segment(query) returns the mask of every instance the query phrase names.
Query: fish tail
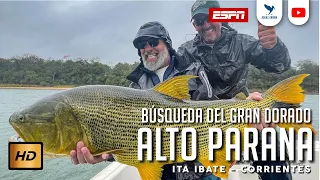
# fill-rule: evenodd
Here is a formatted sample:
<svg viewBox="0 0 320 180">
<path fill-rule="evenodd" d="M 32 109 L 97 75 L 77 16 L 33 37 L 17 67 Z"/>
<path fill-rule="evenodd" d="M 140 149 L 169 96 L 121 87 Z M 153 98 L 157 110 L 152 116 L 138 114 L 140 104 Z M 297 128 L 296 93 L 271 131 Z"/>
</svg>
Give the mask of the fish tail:
<svg viewBox="0 0 320 180">
<path fill-rule="evenodd" d="M 264 95 L 264 99 L 269 97 L 275 102 L 272 107 L 275 108 L 296 108 L 300 107 L 300 103 L 304 102 L 305 96 L 304 91 L 300 85 L 306 77 L 310 75 L 311 74 L 299 74 L 301 75 L 294 76 L 284 80 L 278 83 L 266 91 Z M 280 127 L 286 128 L 288 130 L 290 127 L 295 129 L 296 133 L 300 128 L 305 128 L 303 127 L 309 128 L 316 134 L 318 133 L 317 132 L 312 126 L 311 120 L 310 123 L 304 123 L 300 124 L 296 123 L 278 123 L 277 125 Z M 297 115 L 296 113 L 295 116 Z"/>
<path fill-rule="evenodd" d="M 309 74 L 299 74 L 301 75 L 294 76 L 284 80 L 278 83 L 269 89 L 265 92 L 265 96 L 270 96 L 276 101 L 288 104 L 297 104 L 297 105 L 303 102 L 305 97 L 304 92 L 300 85 L 301 84 L 305 77 L 309 76 Z"/>
</svg>

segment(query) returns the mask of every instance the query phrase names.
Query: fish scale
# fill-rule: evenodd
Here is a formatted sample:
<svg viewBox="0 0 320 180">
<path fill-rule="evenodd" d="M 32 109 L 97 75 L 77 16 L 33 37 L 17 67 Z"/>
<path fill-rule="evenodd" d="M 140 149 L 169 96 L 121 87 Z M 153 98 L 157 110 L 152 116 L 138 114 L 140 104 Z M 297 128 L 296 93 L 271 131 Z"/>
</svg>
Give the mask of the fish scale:
<svg viewBox="0 0 320 180">
<path fill-rule="evenodd" d="M 111 153 L 121 163 L 137 167 L 142 179 L 160 179 L 163 165 L 183 161 L 181 154 L 181 131 L 185 128 L 194 128 L 197 133 L 198 154 L 197 158 L 205 167 L 212 166 L 226 166 L 226 173 L 212 173 L 219 177 L 227 178 L 230 165 L 235 158 L 233 153 L 231 161 L 226 161 L 226 138 L 225 133 L 228 128 L 238 128 L 243 135 L 244 128 L 250 127 L 247 123 L 235 124 L 230 122 L 230 108 L 262 108 L 271 108 L 279 102 L 296 106 L 304 100 L 303 91 L 299 85 L 307 75 L 303 74 L 285 80 L 270 88 L 263 96 L 262 101 L 247 100 L 191 101 L 188 91 L 188 79 L 196 77 L 187 75 L 172 78 L 148 90 L 139 90 L 123 87 L 104 85 L 83 86 L 60 92 L 41 100 L 26 108 L 10 116 L 10 123 L 22 138 L 26 141 L 42 141 L 44 145 L 44 151 L 51 153 L 57 153 L 69 155 L 70 151 L 75 148 L 78 141 L 83 140 L 85 145 L 94 156 L 103 153 Z M 203 114 L 203 123 L 142 123 L 142 108 L 154 109 L 161 108 L 202 108 Z M 138 132 L 139 128 L 148 128 L 152 129 L 153 161 L 138 161 Z M 208 147 L 209 139 L 209 128 L 221 128 L 223 133 L 223 145 L 221 149 L 215 151 L 214 161 L 208 161 L 209 153 Z M 219 108 L 224 109 L 226 123 L 207 123 L 206 118 L 206 108 Z M 170 161 L 170 134 L 165 132 L 165 128 L 178 128 L 180 132 L 176 133 L 176 161 Z M 162 155 L 167 157 L 169 161 L 163 162 L 156 161 L 156 128 L 162 128 Z M 46 130 L 42 130 L 45 123 L 37 124 L 32 121 L 43 118 L 49 114 L 55 114 L 46 118 L 52 123 L 47 122 L 47 126 L 53 128 L 51 137 Z M 19 114 L 27 118 L 26 114 L 32 114 L 34 119 L 26 118 L 23 122 L 19 121 Z M 278 124 L 284 128 L 290 126 L 298 129 L 303 126 L 291 124 Z M 31 126 L 43 134 L 29 131 Z M 192 147 L 191 141 L 187 141 L 188 150 Z M 147 159 L 147 152 L 144 150 L 143 158 Z M 241 138 L 242 149 L 245 141 Z M 305 126 L 311 128 L 311 124 Z"/>
</svg>

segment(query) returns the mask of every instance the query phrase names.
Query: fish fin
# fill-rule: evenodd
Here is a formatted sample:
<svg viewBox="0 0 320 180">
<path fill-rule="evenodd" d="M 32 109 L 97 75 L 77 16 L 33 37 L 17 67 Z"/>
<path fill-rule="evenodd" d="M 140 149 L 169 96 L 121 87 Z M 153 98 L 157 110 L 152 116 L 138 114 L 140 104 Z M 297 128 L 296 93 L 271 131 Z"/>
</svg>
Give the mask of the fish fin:
<svg viewBox="0 0 320 180">
<path fill-rule="evenodd" d="M 43 154 L 43 158 L 44 160 L 48 159 L 52 159 L 53 158 L 45 154 Z"/>
<path fill-rule="evenodd" d="M 278 123 L 277 125 L 282 128 L 285 128 L 288 132 L 289 128 L 294 128 L 294 129 L 297 135 L 299 129 L 302 128 L 307 128 L 311 129 L 315 136 L 316 135 L 318 134 L 317 130 L 316 130 L 312 127 L 312 123 L 298 123 L 300 124 L 294 123 Z M 303 135 L 306 137 L 307 137 L 307 134 Z"/>
<path fill-rule="evenodd" d="M 264 93 L 264 96 L 271 96 L 275 101 L 282 102 L 288 104 L 298 104 L 304 101 L 305 95 L 303 94 L 303 90 L 299 85 L 301 84 L 305 77 L 309 76 L 311 74 L 299 74 L 301 75 L 294 76 L 284 80 L 278 83 L 269 89 Z"/>
<path fill-rule="evenodd" d="M 43 158 L 46 159 L 51 159 L 55 158 L 55 156 L 50 154 L 44 153 L 43 154 Z"/>
<path fill-rule="evenodd" d="M 139 172 L 141 179 L 142 180 L 148 180 L 155 179 L 153 180 L 161 179 L 162 175 L 162 165 L 158 163 L 142 163 L 137 166 L 136 166 Z"/>
<path fill-rule="evenodd" d="M 236 94 L 234 98 L 237 99 L 242 100 L 246 100 L 247 96 L 242 92 L 238 93 L 237 96 Z"/>
<path fill-rule="evenodd" d="M 182 76 L 177 76 L 167 80 L 159 84 L 152 89 L 162 94 L 164 94 L 177 99 L 184 100 L 190 100 L 190 98 L 188 82 L 191 78 L 195 78 L 199 76 L 187 75 L 180 75 Z"/>
<path fill-rule="evenodd" d="M 215 175 L 217 177 L 221 178 L 226 179 L 228 178 L 229 168 L 230 170 L 233 160 L 234 160 L 234 156 L 230 156 L 232 161 L 227 161 L 226 158 L 226 147 L 225 143 L 223 143 L 224 145 L 219 149 L 215 150 L 213 155 L 214 160 L 212 161 L 209 160 L 209 153 L 208 147 L 204 148 L 199 151 L 198 160 L 207 170 L 209 166 L 210 168 L 211 166 L 212 174 Z M 213 166 L 218 166 L 219 168 L 216 173 L 212 167 L 214 167 Z M 221 166 L 224 166 L 224 172 L 221 172 L 220 170 Z M 234 155 L 234 154 L 235 153 L 231 154 Z"/>
<path fill-rule="evenodd" d="M 59 154 L 51 153 L 43 151 L 43 158 L 46 159 L 60 158 L 69 156 L 70 155 L 63 154 Z"/>
<path fill-rule="evenodd" d="M 309 114 L 301 114 L 300 115 L 301 111 L 296 111 L 300 106 L 301 105 L 294 105 L 286 104 L 278 102 L 276 102 L 273 106 L 273 108 L 291 108 L 295 110 L 295 112 L 293 114 L 294 117 L 291 119 L 299 119 L 299 117 L 305 117 L 307 118 L 305 119 L 310 121 L 310 123 L 304 123 L 306 122 L 300 123 L 277 123 L 278 126 L 287 129 L 285 130 L 289 130 L 289 128 L 294 128 L 295 132 L 298 133 L 298 130 L 303 127 L 311 129 L 314 134 L 314 135 L 318 134 L 317 130 L 315 130 L 312 126 L 312 121 L 308 118 L 312 118 L 307 115 Z M 276 119 L 274 120 L 280 120 L 276 118 L 279 116 L 275 114 L 274 118 Z M 285 118 L 288 119 L 289 119 L 289 117 Z M 307 134 L 304 135 L 307 136 Z"/>
<path fill-rule="evenodd" d="M 304 102 L 305 96 L 303 92 L 304 92 L 300 85 L 304 79 L 305 78 L 311 74 L 299 74 L 301 75 L 294 76 L 284 80 L 278 83 L 269 89 L 265 92 L 264 96 L 271 96 L 273 100 L 277 101 L 276 102 L 273 107 L 276 107 L 280 105 L 278 104 L 282 104 L 281 107 L 287 107 L 285 108 L 291 107 L 296 108 L 300 106 L 299 104 L 303 102 Z M 281 127 L 286 128 L 287 130 L 291 127 L 293 127 L 297 133 L 297 130 L 304 127 L 309 128 L 316 134 L 317 134 L 317 132 L 312 126 L 311 120 L 310 123 L 299 123 L 301 124 L 293 123 L 278 123 L 277 125 Z"/>
<path fill-rule="evenodd" d="M 198 161 L 207 169 L 210 165 L 210 167 L 216 166 L 220 167 L 219 168 L 215 173 L 212 169 L 212 174 L 218 177 L 226 179 L 228 178 L 228 173 L 230 168 L 233 163 L 229 162 L 225 160 L 222 162 L 216 161 L 218 160 L 213 161 L 209 161 L 209 159 L 203 159 Z M 224 172 L 220 172 L 220 169 L 221 166 L 225 166 Z"/>
<path fill-rule="evenodd" d="M 180 162 L 178 163 L 183 162 L 185 161 L 180 154 L 176 159 L 176 162 Z M 174 163 L 174 162 L 173 161 L 173 163 Z"/>
</svg>

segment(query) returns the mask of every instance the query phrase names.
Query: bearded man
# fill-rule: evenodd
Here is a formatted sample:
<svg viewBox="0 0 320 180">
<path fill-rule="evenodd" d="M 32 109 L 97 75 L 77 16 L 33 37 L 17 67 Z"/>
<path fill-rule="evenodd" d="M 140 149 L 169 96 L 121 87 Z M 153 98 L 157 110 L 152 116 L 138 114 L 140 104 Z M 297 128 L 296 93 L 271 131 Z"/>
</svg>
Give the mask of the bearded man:
<svg viewBox="0 0 320 180">
<path fill-rule="evenodd" d="M 130 87 L 138 89 L 148 89 L 152 88 L 159 83 L 175 76 L 187 74 L 199 76 L 199 78 L 189 80 L 189 90 L 192 100 L 198 100 L 217 99 L 212 93 L 212 88 L 209 82 L 203 67 L 202 67 L 200 63 L 191 63 L 187 64 L 182 58 L 178 56 L 172 46 L 172 41 L 168 32 L 161 23 L 154 21 L 156 22 L 149 22 L 141 26 L 133 42 L 134 47 L 138 50 L 138 54 L 140 57 L 140 64 L 134 71 L 127 76 L 127 79 L 131 81 Z"/>
</svg>

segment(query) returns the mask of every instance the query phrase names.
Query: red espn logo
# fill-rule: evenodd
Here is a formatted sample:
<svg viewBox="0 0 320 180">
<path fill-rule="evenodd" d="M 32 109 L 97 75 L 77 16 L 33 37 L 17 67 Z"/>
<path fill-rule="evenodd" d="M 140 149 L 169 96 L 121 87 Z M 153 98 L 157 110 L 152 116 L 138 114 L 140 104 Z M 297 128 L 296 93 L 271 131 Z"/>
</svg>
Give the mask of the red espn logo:
<svg viewBox="0 0 320 180">
<path fill-rule="evenodd" d="M 209 8 L 209 16 L 208 18 L 209 22 L 248 22 L 248 8 Z"/>
</svg>

